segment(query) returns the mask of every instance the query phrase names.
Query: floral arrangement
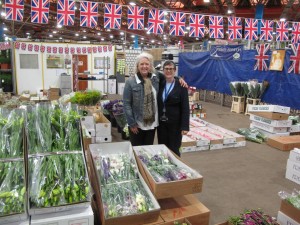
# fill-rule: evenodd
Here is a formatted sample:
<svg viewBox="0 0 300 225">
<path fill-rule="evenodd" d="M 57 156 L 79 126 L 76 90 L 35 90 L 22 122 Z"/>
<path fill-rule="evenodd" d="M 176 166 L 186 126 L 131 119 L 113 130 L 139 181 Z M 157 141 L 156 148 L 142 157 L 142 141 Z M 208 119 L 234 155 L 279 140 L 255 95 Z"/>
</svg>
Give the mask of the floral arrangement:
<svg viewBox="0 0 300 225">
<path fill-rule="evenodd" d="M 255 210 L 253 209 L 249 209 L 251 210 L 246 210 L 238 216 L 230 216 L 228 222 L 232 224 L 233 225 L 274 225 L 279 225 L 272 217 L 266 214 L 260 209 Z"/>
<path fill-rule="evenodd" d="M 123 182 L 115 184 L 104 185 L 101 189 L 101 194 L 103 203 L 104 213 L 106 218 L 110 218 L 115 217 L 135 214 L 139 213 L 143 213 L 154 209 L 154 206 L 148 194 L 143 187 L 141 181 L 137 179 L 138 180 L 132 180 L 127 182 Z"/>
<path fill-rule="evenodd" d="M 113 105 L 119 101 L 120 100 L 111 100 L 113 101 L 109 101 L 103 104 L 103 108 L 108 111 L 108 112 L 112 114 L 113 110 Z"/>
<path fill-rule="evenodd" d="M 180 167 L 173 162 L 170 156 L 162 151 L 160 151 L 152 155 L 147 150 L 143 149 L 137 151 L 137 154 L 139 158 L 145 165 L 148 169 L 153 178 L 156 182 L 166 182 L 179 180 L 183 180 L 193 178 L 193 173 L 185 168 Z"/>
<path fill-rule="evenodd" d="M 123 153 L 125 154 L 112 154 L 108 156 L 101 156 L 99 160 L 95 163 L 97 163 L 97 167 L 100 171 L 100 179 L 102 184 L 109 184 L 117 182 L 125 181 L 135 179 L 139 178 L 138 177 L 136 170 L 137 171 L 135 164 L 132 159 L 129 158 L 128 154 Z"/>
</svg>

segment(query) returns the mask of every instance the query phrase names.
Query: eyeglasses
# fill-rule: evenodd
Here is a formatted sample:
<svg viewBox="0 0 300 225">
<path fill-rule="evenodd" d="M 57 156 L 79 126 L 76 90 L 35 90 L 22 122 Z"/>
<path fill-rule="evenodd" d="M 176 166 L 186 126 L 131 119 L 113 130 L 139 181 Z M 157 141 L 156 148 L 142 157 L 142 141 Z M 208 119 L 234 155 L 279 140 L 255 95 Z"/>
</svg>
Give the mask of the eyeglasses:
<svg viewBox="0 0 300 225">
<path fill-rule="evenodd" d="M 175 70 L 175 68 L 164 68 L 164 70 L 169 71 Z"/>
</svg>

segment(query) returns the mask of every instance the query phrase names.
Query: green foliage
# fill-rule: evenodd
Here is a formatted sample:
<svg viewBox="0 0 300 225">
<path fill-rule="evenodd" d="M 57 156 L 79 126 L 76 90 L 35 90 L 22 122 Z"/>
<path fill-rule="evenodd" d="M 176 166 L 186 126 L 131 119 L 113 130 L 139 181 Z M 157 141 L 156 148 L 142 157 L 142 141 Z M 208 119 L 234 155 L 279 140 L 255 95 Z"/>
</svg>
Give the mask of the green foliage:
<svg viewBox="0 0 300 225">
<path fill-rule="evenodd" d="M 241 82 L 230 82 L 230 88 L 233 96 L 244 96 L 245 94 L 243 86 L 243 83 Z"/>
<path fill-rule="evenodd" d="M 101 98 L 101 92 L 94 90 L 90 91 L 80 92 L 76 92 L 74 96 L 71 99 L 71 103 L 75 103 L 76 104 L 88 106 L 89 105 L 96 105 L 99 101 Z"/>
</svg>

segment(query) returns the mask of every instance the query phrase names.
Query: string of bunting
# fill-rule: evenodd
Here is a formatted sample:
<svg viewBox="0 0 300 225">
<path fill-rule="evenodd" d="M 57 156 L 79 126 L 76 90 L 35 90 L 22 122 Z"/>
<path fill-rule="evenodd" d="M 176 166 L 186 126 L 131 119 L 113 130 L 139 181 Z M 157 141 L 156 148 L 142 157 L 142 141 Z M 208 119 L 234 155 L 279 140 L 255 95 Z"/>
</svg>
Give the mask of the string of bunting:
<svg viewBox="0 0 300 225">
<path fill-rule="evenodd" d="M 210 38 L 224 38 L 225 29 L 224 28 L 224 16 L 208 15 L 164 10 L 160 9 L 149 9 L 148 28 L 148 33 L 160 34 L 164 34 L 165 12 L 170 12 L 169 23 L 170 25 L 169 34 L 173 36 L 185 36 L 186 22 L 186 16 L 189 15 L 189 37 L 204 37 L 206 28 L 205 21 L 208 16 L 209 27 L 208 30 Z M 292 43 L 300 43 L 300 22 L 287 22 L 259 19 L 245 18 L 244 35 L 242 35 L 243 26 L 242 17 L 228 17 L 228 39 L 232 40 L 235 39 L 258 40 L 257 39 L 269 41 L 273 39 L 273 30 L 275 25 L 276 31 L 276 41 L 289 41 L 289 25 L 292 24 Z M 104 5 L 104 29 L 121 29 L 122 7 L 127 7 L 127 15 L 128 29 L 137 30 L 144 30 L 144 23 L 145 7 L 123 5 L 108 3 L 99 3 Z M 99 2 L 80 1 L 80 26 L 93 28 L 98 25 L 98 10 Z M 57 24 L 63 26 L 73 26 L 75 19 L 75 0 L 58 0 L 57 5 Z M 49 9 L 50 4 L 49 0 L 31 0 L 31 22 L 44 24 L 48 23 Z M 24 0 L 5 0 L 6 20 L 22 21 L 24 10 Z"/>
</svg>

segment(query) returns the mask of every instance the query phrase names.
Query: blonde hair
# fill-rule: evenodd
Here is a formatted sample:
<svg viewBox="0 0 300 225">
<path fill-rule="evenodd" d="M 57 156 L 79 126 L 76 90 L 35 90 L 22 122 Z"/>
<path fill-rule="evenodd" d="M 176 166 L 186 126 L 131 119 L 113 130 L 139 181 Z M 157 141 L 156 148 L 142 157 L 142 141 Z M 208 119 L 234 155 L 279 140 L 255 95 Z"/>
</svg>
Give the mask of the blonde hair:
<svg viewBox="0 0 300 225">
<path fill-rule="evenodd" d="M 136 60 L 135 73 L 139 72 L 138 70 L 138 66 L 141 60 L 141 59 L 145 58 L 149 60 L 150 64 L 150 72 L 153 73 L 154 73 L 155 69 L 153 65 L 153 56 L 150 54 L 146 52 L 145 52 L 141 53 L 141 54 L 137 56 Z"/>
</svg>

